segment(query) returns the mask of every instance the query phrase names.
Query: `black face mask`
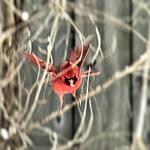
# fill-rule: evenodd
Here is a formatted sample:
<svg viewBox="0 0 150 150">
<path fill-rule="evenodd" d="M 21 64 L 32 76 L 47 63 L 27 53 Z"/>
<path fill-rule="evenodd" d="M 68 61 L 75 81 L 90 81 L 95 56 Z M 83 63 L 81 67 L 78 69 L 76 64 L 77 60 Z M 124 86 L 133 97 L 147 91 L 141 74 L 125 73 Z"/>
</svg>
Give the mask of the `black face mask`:
<svg viewBox="0 0 150 150">
<path fill-rule="evenodd" d="M 66 78 L 65 76 L 65 80 L 64 80 L 66 84 L 70 86 L 70 80 L 74 81 L 73 82 L 73 84 L 75 84 L 77 80 L 78 79 L 74 76 L 73 78 Z"/>
</svg>

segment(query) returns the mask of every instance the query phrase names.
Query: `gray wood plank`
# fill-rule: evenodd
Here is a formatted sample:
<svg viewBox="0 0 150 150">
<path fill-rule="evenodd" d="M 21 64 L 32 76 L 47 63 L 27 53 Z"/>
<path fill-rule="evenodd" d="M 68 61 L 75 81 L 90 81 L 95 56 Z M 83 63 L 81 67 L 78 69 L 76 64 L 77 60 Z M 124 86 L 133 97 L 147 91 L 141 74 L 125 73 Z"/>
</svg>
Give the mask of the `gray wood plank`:
<svg viewBox="0 0 150 150">
<path fill-rule="evenodd" d="M 50 77 L 48 80 L 48 84 L 45 84 L 42 88 L 39 98 L 39 103 L 33 116 L 33 121 L 39 121 L 39 120 L 55 111 L 59 111 L 59 99 L 58 95 L 54 93 L 50 84 Z M 70 139 L 72 136 L 72 111 L 67 111 L 69 112 L 65 113 L 61 116 L 43 125 L 51 129 L 55 132 L 56 132 L 65 139 Z M 65 49 L 66 45 L 64 44 L 66 44 L 65 40 L 69 34 L 68 33 L 68 27 L 66 23 L 60 20 L 59 23 L 60 27 L 58 29 L 58 33 L 55 40 L 54 47 L 52 52 L 54 64 L 59 64 L 63 62 L 65 57 L 66 52 L 64 52 L 68 49 Z M 39 38 L 40 39 L 47 39 L 50 34 L 52 27 L 53 21 L 49 21 L 47 25 L 43 29 L 37 38 L 35 38 L 32 42 L 32 52 L 33 52 L 39 57 L 45 60 L 46 60 L 46 56 L 45 56 L 39 52 L 39 49 L 45 50 L 46 52 L 47 48 L 48 42 L 40 42 Z M 26 86 L 30 89 L 35 81 L 37 75 L 38 69 L 26 62 L 24 68 L 22 68 L 22 78 L 25 78 L 25 86 Z M 47 135 L 38 131 L 33 131 L 29 134 L 35 145 L 44 146 L 48 148 L 48 150 L 51 144 Z M 34 20 L 33 23 L 30 23 L 31 39 L 32 39 L 35 34 L 43 24 L 44 23 L 46 18 L 49 11 L 47 10 L 49 9 L 46 5 L 43 13 L 44 15 Z M 40 1 L 38 2 L 36 1 L 31 3 L 27 3 L 27 10 L 28 8 L 28 4 L 30 8 L 34 5 L 39 6 Z M 70 97 L 65 95 L 64 100 L 64 105 L 70 102 Z M 37 88 L 33 91 L 31 99 L 35 98 Z M 61 140 L 58 142 L 62 143 L 66 140 Z M 41 78 L 43 71 L 41 71 L 40 74 L 40 78 Z M 44 99 L 45 103 L 42 102 Z M 30 107 L 31 105 L 32 107 L 32 101 L 31 103 Z"/>
<path fill-rule="evenodd" d="M 81 147 L 81 149 L 113 149 L 121 147 L 125 145 L 129 144 L 129 135 L 130 109 L 129 102 L 130 98 L 129 87 L 129 79 L 128 77 L 120 81 L 118 81 L 114 84 L 108 89 L 102 93 L 92 98 L 92 99 L 96 99 L 92 102 L 94 114 L 94 120 L 91 133 L 89 137 Z M 124 69 L 124 67 L 129 65 L 130 49 L 130 35 L 128 31 L 123 31 L 122 27 L 118 27 L 112 22 L 106 18 L 104 18 L 99 15 L 97 15 L 98 20 L 96 22 L 99 28 L 101 34 L 102 42 L 102 47 L 104 54 L 104 60 L 100 63 L 97 64 L 94 68 L 101 71 L 101 75 L 95 78 L 91 79 L 90 85 L 93 89 L 97 84 L 101 84 L 114 74 L 118 70 Z M 102 12 L 109 14 L 118 18 L 128 23 L 125 19 L 129 17 L 129 1 L 118 1 L 107 0 L 103 1 L 85 1 L 81 4 L 86 8 L 87 6 L 90 12 L 96 16 L 95 11 L 97 11 L 97 14 Z M 76 21 L 79 26 L 80 30 L 86 35 L 90 34 L 93 27 L 90 22 L 89 18 L 80 17 L 76 16 Z M 116 37 L 116 42 L 117 44 L 114 53 L 111 48 L 113 41 L 113 37 Z M 93 139 L 92 138 L 100 136 L 103 132 L 107 135 L 96 139 L 92 143 L 88 142 Z M 77 114 L 76 119 L 76 129 L 78 126 L 80 121 Z M 86 124 L 89 120 L 89 113 L 87 113 Z M 111 132 L 113 136 L 109 137 L 109 135 Z M 94 41 L 96 37 L 94 34 Z M 115 137 L 116 133 L 118 136 Z M 81 3 L 81 1 L 76 2 Z M 97 61 L 100 62 L 100 60 Z"/>
<path fill-rule="evenodd" d="M 137 30 L 144 38 L 148 40 L 149 25 L 149 16 L 146 11 L 145 9 L 141 9 L 140 7 L 140 3 L 137 2 L 139 1 L 135 1 L 135 3 L 133 3 L 133 28 Z M 143 72 L 142 70 L 134 74 L 133 79 L 133 128 L 136 130 L 138 123 L 139 112 L 140 110 L 141 104 L 140 106 L 141 100 L 142 86 L 143 81 L 142 76 Z M 149 99 L 150 96 L 149 91 L 149 86 L 148 88 L 148 102 L 146 110 L 146 114 L 144 118 L 144 126 L 142 135 L 143 139 L 143 141 L 146 145 L 148 150 L 149 148 L 150 150 L 150 146 L 149 142 L 150 138 L 149 133 L 150 133 L 149 118 L 150 114 Z M 133 61 L 137 60 L 142 54 L 146 51 L 147 45 L 135 35 L 133 35 Z M 143 1 L 144 4 L 147 5 L 147 1 Z"/>
<path fill-rule="evenodd" d="M 89 91 L 94 89 L 97 85 L 101 85 L 111 77 L 115 73 L 120 70 L 122 70 L 131 63 L 131 58 L 133 62 L 139 58 L 142 53 L 146 50 L 146 44 L 133 33 L 133 39 L 131 33 L 126 27 L 118 24 L 117 20 L 113 20 L 113 17 L 120 20 L 126 24 L 130 23 L 131 0 L 86 0 L 84 1 L 76 0 L 72 8 L 67 9 L 67 11 L 73 9 L 75 12 L 75 23 L 81 32 L 86 36 L 94 33 L 94 36 L 92 43 L 96 48 L 97 42 L 95 29 L 89 17 L 88 13 L 94 16 L 95 22 L 100 32 L 101 36 L 102 49 L 104 54 L 104 59 L 102 59 L 99 53 L 96 65 L 92 68 L 95 72 L 100 71 L 101 75 L 90 78 Z M 131 129 L 131 124 L 133 120 L 133 131 L 137 125 L 137 120 L 139 112 L 142 82 L 142 71 L 133 75 L 133 79 L 131 84 L 131 78 L 127 77 L 120 81 L 116 81 L 111 87 L 99 94 L 91 98 L 91 100 L 93 111 L 93 121 L 90 133 L 87 139 L 81 143 L 80 142 L 74 145 L 72 149 L 78 149 L 95 150 L 99 149 L 103 150 L 122 149 L 124 150 L 129 149 L 129 145 L 131 141 L 131 136 L 133 132 Z M 76 133 L 81 122 L 81 118 L 77 106 L 75 107 L 61 116 L 43 125 L 43 127 L 46 127 L 58 133 L 61 138 L 60 143 L 64 143 L 72 138 Z M 67 53 L 74 44 L 80 45 L 80 41 L 77 32 L 73 33 L 67 23 L 61 20 L 59 20 L 60 25 L 52 53 L 54 60 L 54 64 L 59 64 L 65 60 Z M 58 110 L 59 106 L 59 98 L 53 91 L 50 85 L 50 79 L 48 79 L 48 84 L 43 85 L 39 99 L 39 103 L 32 118 L 34 122 L 40 120 L 54 111 Z M 50 11 L 48 5 L 45 5 L 41 11 L 40 16 L 30 23 L 29 28 L 25 31 L 21 33 L 18 42 L 20 49 L 29 50 L 29 45 L 25 41 L 31 37 L 26 33 L 30 30 L 32 39 L 34 34 L 43 24 Z M 134 5 L 133 10 L 134 15 L 132 19 L 133 24 L 132 28 L 138 30 L 147 40 L 148 32 L 148 25 L 149 15 L 144 9 L 139 11 L 136 15 L 134 14 L 138 9 L 138 5 Z M 41 39 L 47 39 L 52 28 L 52 24 L 54 20 L 48 22 L 48 23 L 38 37 L 32 41 L 32 50 L 41 58 L 45 60 L 46 56 L 40 53 L 38 49 L 46 50 L 48 42 L 41 42 Z M 41 131 L 34 130 L 29 134 L 35 146 L 30 149 L 49 149 L 51 145 L 48 135 Z M 36 80 L 37 72 L 36 68 L 28 63 L 25 63 L 21 71 L 21 77 L 25 84 L 25 87 L 30 88 Z M 149 123 L 150 117 L 150 95 L 148 92 L 148 100 L 143 136 L 144 142 L 149 149 L 150 145 L 149 142 L 150 140 L 150 128 Z M 35 6 L 41 7 L 42 0 L 34 1 L 27 0 L 25 4 L 24 10 L 31 12 Z M 80 136 L 84 135 L 87 130 L 88 124 L 91 117 L 89 104 L 88 105 L 84 124 L 84 128 Z M 87 79 L 85 79 L 79 91 L 78 96 L 86 93 L 86 86 Z M 73 99 L 70 94 L 64 97 L 64 105 L 71 103 Z M 89 63 L 94 54 L 91 48 L 85 62 Z M 31 99 L 35 98 L 37 87 L 32 94 Z M 83 102 L 80 109 L 83 113 L 85 101 Z M 22 100 L 24 104 L 26 95 L 24 93 Z M 67 36 L 69 40 L 68 46 L 66 46 L 66 40 Z M 46 103 L 40 104 L 43 100 L 44 99 Z M 43 72 L 44 71 L 40 71 L 40 78 Z M 1 24 L 1 13 L 0 15 L 0 26 Z M 86 65 L 84 69 L 88 69 Z M 33 105 L 31 101 L 30 106 Z"/>
</svg>

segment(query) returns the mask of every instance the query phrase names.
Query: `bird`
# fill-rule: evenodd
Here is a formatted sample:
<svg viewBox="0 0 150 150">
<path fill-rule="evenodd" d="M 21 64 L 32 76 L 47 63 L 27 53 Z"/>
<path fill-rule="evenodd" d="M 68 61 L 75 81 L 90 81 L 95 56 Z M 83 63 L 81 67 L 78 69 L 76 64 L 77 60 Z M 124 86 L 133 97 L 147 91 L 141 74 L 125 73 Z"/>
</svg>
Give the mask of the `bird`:
<svg viewBox="0 0 150 150">
<path fill-rule="evenodd" d="M 50 83 L 52 87 L 54 92 L 59 96 L 60 105 L 59 107 L 60 111 L 62 110 L 64 95 L 69 93 L 72 94 L 73 97 L 76 97 L 76 92 L 77 90 L 80 86 L 82 82 L 83 78 L 87 76 L 88 71 L 82 72 L 82 69 L 87 53 L 90 46 L 90 43 L 86 43 L 81 46 L 76 47 L 71 50 L 69 54 L 67 59 L 62 63 L 58 65 L 49 64 L 45 61 L 40 58 L 33 53 L 31 52 L 26 52 L 24 56 L 28 62 L 33 64 L 37 67 L 41 69 L 46 69 L 47 71 L 47 72 L 51 78 Z M 91 73 L 90 71 L 90 75 L 92 75 Z"/>
</svg>

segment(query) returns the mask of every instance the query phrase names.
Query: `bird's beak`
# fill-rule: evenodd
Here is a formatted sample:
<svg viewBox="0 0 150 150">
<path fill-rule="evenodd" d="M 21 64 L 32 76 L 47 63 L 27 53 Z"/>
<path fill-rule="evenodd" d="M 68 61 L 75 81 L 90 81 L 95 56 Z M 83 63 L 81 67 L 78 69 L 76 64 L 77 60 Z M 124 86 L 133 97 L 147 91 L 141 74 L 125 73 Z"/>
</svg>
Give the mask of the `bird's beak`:
<svg viewBox="0 0 150 150">
<path fill-rule="evenodd" d="M 72 79 L 70 81 L 69 79 L 70 85 L 70 87 L 74 87 L 75 86 Z"/>
</svg>

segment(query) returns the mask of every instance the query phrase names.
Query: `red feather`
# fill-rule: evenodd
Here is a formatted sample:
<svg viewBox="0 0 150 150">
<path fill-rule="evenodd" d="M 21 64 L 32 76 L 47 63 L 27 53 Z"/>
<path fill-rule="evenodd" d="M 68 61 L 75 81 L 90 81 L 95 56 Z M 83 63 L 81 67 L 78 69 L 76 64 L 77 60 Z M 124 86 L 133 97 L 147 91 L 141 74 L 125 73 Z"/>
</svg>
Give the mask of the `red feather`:
<svg viewBox="0 0 150 150">
<path fill-rule="evenodd" d="M 50 72 L 51 80 L 51 84 L 55 93 L 57 93 L 60 99 L 60 109 L 62 108 L 63 102 L 63 96 L 66 94 L 71 93 L 75 98 L 76 92 L 76 91 L 80 86 L 82 81 L 82 77 L 83 73 L 80 71 L 83 64 L 88 51 L 89 45 L 91 44 L 87 43 L 89 44 L 83 45 L 83 47 L 78 47 L 70 51 L 69 58 L 62 64 L 56 67 L 56 66 L 48 64 L 44 61 L 32 53 L 27 53 L 25 56 L 28 62 L 29 62 L 42 69 L 46 69 L 46 65 L 48 69 L 47 70 L 49 74 Z M 75 63 L 78 62 L 77 64 Z"/>
<path fill-rule="evenodd" d="M 38 57 L 33 53 L 26 53 L 25 56 L 27 61 L 35 65 L 35 66 L 40 68 L 41 69 L 46 69 L 46 67 L 47 63 L 43 60 Z M 52 65 L 48 64 L 47 71 L 50 72 L 54 73 L 55 71 L 55 67 Z"/>
<path fill-rule="evenodd" d="M 78 47 L 72 50 L 71 51 L 69 55 L 69 61 L 73 63 L 74 63 L 79 60 L 79 63 L 77 65 L 81 68 L 85 60 L 88 50 L 88 49 L 90 45 L 90 43 L 89 43 L 85 45 L 82 46 L 84 47 Z"/>
</svg>

